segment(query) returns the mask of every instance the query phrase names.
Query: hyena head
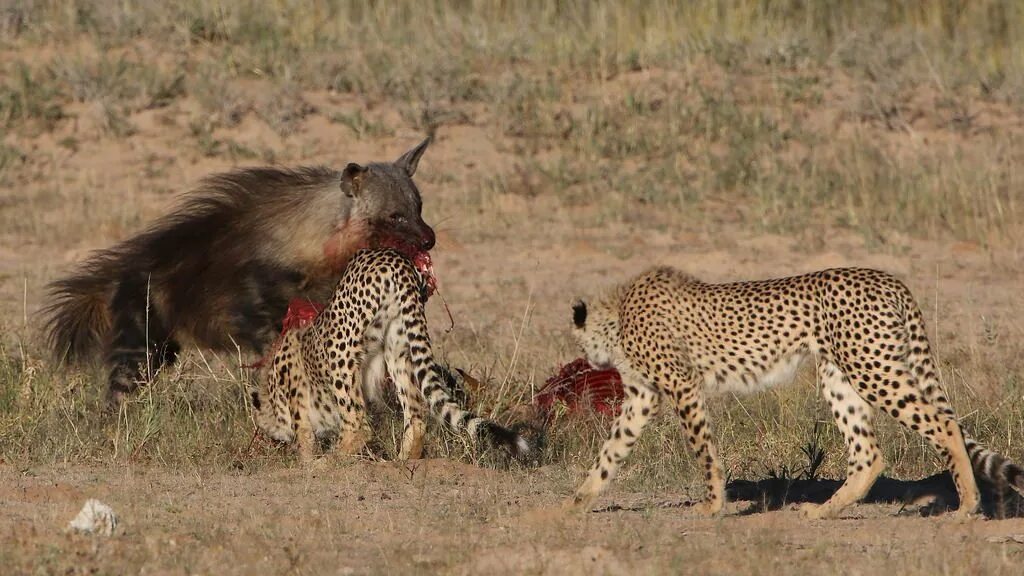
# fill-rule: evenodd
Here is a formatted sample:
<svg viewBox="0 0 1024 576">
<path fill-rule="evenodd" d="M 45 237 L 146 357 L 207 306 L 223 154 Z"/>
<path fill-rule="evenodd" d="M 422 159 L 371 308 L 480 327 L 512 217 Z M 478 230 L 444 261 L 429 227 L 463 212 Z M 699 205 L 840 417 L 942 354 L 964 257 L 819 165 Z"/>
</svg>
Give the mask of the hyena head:
<svg viewBox="0 0 1024 576">
<path fill-rule="evenodd" d="M 392 163 L 373 163 L 363 166 L 351 162 L 342 172 L 341 189 L 353 202 L 351 215 L 369 225 L 372 244 L 402 243 L 416 249 L 429 250 L 435 245 L 435 231 L 421 218 L 422 204 L 420 192 L 412 179 L 420 159 L 430 142 L 429 137 Z"/>
<path fill-rule="evenodd" d="M 621 359 L 618 343 L 619 328 L 617 307 L 606 301 L 600 302 L 593 306 L 588 307 L 586 302 L 579 300 L 573 306 L 573 335 L 591 366 L 597 369 L 604 369 L 616 367 Z"/>
</svg>

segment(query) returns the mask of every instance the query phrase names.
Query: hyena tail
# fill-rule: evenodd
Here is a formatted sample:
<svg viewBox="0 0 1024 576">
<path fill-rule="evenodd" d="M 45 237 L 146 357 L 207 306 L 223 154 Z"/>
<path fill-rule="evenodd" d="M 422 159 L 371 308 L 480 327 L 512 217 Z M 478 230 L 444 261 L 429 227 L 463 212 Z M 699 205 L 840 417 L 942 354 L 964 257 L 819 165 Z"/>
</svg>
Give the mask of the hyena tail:
<svg viewBox="0 0 1024 576">
<path fill-rule="evenodd" d="M 918 384 L 919 391 L 925 399 L 942 413 L 955 419 L 955 414 L 944 391 L 939 383 L 924 324 L 922 315 L 918 307 L 912 303 L 905 312 L 907 332 L 907 357 L 909 367 Z M 1009 486 L 1024 496 L 1024 469 L 1003 456 L 984 447 L 968 435 L 966 431 L 962 432 L 975 475 L 990 482 L 1002 493 Z"/>
<path fill-rule="evenodd" d="M 48 298 L 50 302 L 42 311 L 45 319 L 44 327 L 48 346 L 59 359 L 72 363 L 77 363 L 99 354 L 105 346 L 111 329 L 112 322 L 110 304 L 119 279 L 121 254 L 113 251 L 104 251 L 91 258 L 72 275 L 53 282 L 48 287 Z"/>
</svg>

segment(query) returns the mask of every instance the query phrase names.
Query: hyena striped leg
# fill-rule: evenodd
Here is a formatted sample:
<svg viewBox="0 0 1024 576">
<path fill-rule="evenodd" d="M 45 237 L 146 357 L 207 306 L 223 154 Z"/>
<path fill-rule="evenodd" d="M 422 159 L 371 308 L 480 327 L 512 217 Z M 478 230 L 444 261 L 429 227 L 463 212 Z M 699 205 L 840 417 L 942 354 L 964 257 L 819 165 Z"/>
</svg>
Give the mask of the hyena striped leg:
<svg viewBox="0 0 1024 576">
<path fill-rule="evenodd" d="M 147 305 L 147 284 L 142 279 L 123 278 L 115 293 L 111 305 L 114 314 L 111 340 L 107 355 L 107 363 L 112 366 L 108 379 L 110 400 L 116 403 L 135 390 L 153 374 L 165 365 L 172 364 L 180 351 L 179 345 L 170 336 L 154 307 Z"/>
<path fill-rule="evenodd" d="M 628 457 L 647 422 L 657 413 L 660 400 L 659 392 L 649 387 L 632 370 L 621 370 L 626 396 L 620 412 L 613 425 L 610 436 L 603 445 L 597 462 L 591 469 L 586 480 L 580 485 L 568 507 L 575 510 L 586 510 L 607 487 L 615 477 L 624 460 Z"/>
<path fill-rule="evenodd" d="M 482 421 L 467 410 L 452 401 L 439 368 L 435 362 L 422 308 L 414 312 L 415 318 L 405 321 L 404 332 L 405 342 L 401 345 L 408 351 L 413 382 L 419 385 L 419 395 L 434 414 L 454 431 L 466 430 L 473 439 L 477 440 L 478 427 Z"/>
<path fill-rule="evenodd" d="M 425 406 L 423 396 L 414 378 L 406 331 L 401 319 L 390 323 L 387 332 L 385 346 L 385 361 L 396 387 L 398 399 L 403 410 L 404 424 L 403 436 L 399 456 L 400 460 L 418 459 L 422 457 L 423 443 L 426 427 L 423 417 Z"/>
</svg>

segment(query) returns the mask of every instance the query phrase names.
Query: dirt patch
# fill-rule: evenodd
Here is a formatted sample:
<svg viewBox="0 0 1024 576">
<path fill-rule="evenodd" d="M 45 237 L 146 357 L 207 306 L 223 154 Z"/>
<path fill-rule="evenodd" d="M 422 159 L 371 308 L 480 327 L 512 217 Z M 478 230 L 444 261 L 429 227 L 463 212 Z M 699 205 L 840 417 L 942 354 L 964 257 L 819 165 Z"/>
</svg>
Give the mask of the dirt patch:
<svg viewBox="0 0 1024 576">
<path fill-rule="evenodd" d="M 1021 458 L 1024 333 L 1020 139 L 1024 122 L 1014 73 L 953 83 L 970 61 L 944 62 L 904 29 L 848 36 L 824 59 L 812 58 L 803 42 L 716 40 L 715 18 L 687 22 L 708 36 L 686 40 L 675 23 L 636 9 L 568 11 L 564 26 L 495 30 L 479 15 L 463 21 L 441 11 L 398 22 L 412 4 L 330 16 L 259 1 L 222 14 L 203 3 L 171 13 L 158 2 L 112 9 L 117 17 L 64 13 L 43 2 L 13 9 L 17 30 L 0 29 L 0 120 L 12 122 L 0 141 L 0 445 L 0 566 L 13 573 L 551 574 L 1018 573 L 1024 555 L 1022 519 L 957 522 L 943 516 L 922 519 L 917 494 L 952 503 L 939 463 L 918 439 L 880 421 L 879 434 L 889 468 L 877 494 L 836 521 L 807 522 L 792 503 L 824 499 L 845 471 L 845 458 L 807 370 L 793 386 L 752 398 L 726 397 L 710 402 L 733 499 L 722 518 L 698 518 L 690 509 L 700 477 L 673 421 L 666 417 L 649 427 L 610 493 L 587 515 L 566 516 L 559 507 L 582 479 L 609 427 L 601 418 L 558 421 L 539 469 L 505 468 L 437 429 L 428 436 L 430 460 L 406 463 L 330 458 L 304 469 L 285 451 L 251 444 L 243 365 L 254 360 L 191 350 L 119 415 L 103 413 L 101 370 L 65 371 L 41 347 L 36 312 L 47 302 L 44 287 L 90 253 L 140 231 L 204 176 L 240 165 L 345 164 L 393 159 L 433 131 L 435 138 L 416 172 L 426 220 L 437 229 L 434 265 L 455 327 L 438 297 L 427 308 L 435 347 L 445 360 L 481 379 L 478 409 L 505 418 L 565 363 L 580 355 L 570 340 L 571 305 L 655 264 L 674 265 L 706 281 L 757 280 L 837 266 L 879 267 L 904 279 L 921 303 L 950 398 L 976 438 L 1012 457 Z M 64 527 L 89 497 L 112 505 L 122 523 L 110 539 L 64 533 Z M 366 26 L 375 17 L 397 26 L 368 43 L 333 26 L 349 18 Z M 796 480 L 810 441 L 831 448 L 817 478 Z M 391 418 L 376 429 L 383 459 L 398 436 Z M 980 47 L 965 56 L 1009 68 L 1013 60 Z M 423 50 L 388 48 L 405 26 Z M 53 19 L 33 35 L 17 31 L 37 24 L 22 13 Z M 762 35 L 735 21 L 737 37 Z M 187 26 L 167 23 L 189 13 Z"/>
<path fill-rule="evenodd" d="M 292 572 L 317 573 L 329 565 L 331 573 L 354 574 L 402 573 L 507 574 L 752 573 L 812 569 L 845 572 L 852 561 L 865 570 L 895 567 L 902 573 L 923 574 L 940 567 L 952 573 L 1009 573 L 1024 557 L 1024 549 L 1012 537 L 1024 532 L 1024 520 L 954 522 L 948 518 L 895 517 L 897 505 L 867 504 L 855 507 L 842 520 L 809 523 L 791 509 L 743 515 L 747 503 L 733 503 L 721 519 L 700 519 L 684 509 L 650 505 L 628 510 L 522 521 L 541 502 L 554 509 L 570 484 L 545 472 L 483 472 L 465 465 L 427 461 L 410 478 L 404 466 L 348 462 L 323 465 L 315 471 L 291 469 L 235 474 L 194 470 L 169 473 L 165 469 L 123 468 L 39 468 L 28 473 L 0 467 L 6 505 L 0 546 L 9 570 L 84 573 L 91 571 L 186 573 L 218 571 L 227 574 Z M 113 506 L 121 523 L 112 538 L 66 534 L 63 529 L 85 497 L 96 497 Z M 627 504 L 651 495 L 616 492 L 608 500 Z"/>
</svg>

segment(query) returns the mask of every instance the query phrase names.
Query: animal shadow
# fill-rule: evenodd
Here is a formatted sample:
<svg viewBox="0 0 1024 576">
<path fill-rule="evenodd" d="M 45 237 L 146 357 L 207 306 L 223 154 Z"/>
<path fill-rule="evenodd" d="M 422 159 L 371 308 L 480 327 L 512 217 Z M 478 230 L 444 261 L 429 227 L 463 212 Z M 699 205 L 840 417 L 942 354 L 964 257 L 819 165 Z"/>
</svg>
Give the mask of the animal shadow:
<svg viewBox="0 0 1024 576">
<path fill-rule="evenodd" d="M 751 506 L 739 513 L 746 515 L 782 509 L 788 505 L 804 503 L 824 503 L 842 484 L 840 480 L 773 477 L 757 480 L 734 480 L 728 483 L 726 489 L 728 500 L 736 502 L 752 502 Z M 959 503 L 954 483 L 948 471 L 917 480 L 900 480 L 881 476 L 864 499 L 862 503 L 902 505 L 897 515 L 934 515 L 955 509 Z M 995 485 L 978 478 L 981 494 L 981 511 L 986 517 L 996 519 L 1024 517 L 1024 498 L 1012 489 L 1000 490 Z M 593 512 L 642 511 L 651 507 L 650 505 L 624 506 L 613 504 Z M 695 505 L 693 501 L 661 502 L 654 504 L 654 508 L 687 508 Z"/>
<path fill-rule="evenodd" d="M 899 514 L 919 514 L 925 516 L 942 513 L 957 508 L 959 501 L 952 477 L 947 471 L 917 480 L 900 480 L 883 476 L 878 479 L 862 502 L 873 504 L 902 504 Z M 789 504 L 810 503 L 823 503 L 838 489 L 842 482 L 837 480 L 773 477 L 755 481 L 735 480 L 727 484 L 727 496 L 734 501 L 748 501 L 754 504 L 743 513 L 749 514 L 780 509 Z M 1011 489 L 1002 490 L 979 477 L 978 483 L 981 494 L 981 512 L 988 518 L 1012 518 L 1024 516 L 1024 497 Z"/>
</svg>

